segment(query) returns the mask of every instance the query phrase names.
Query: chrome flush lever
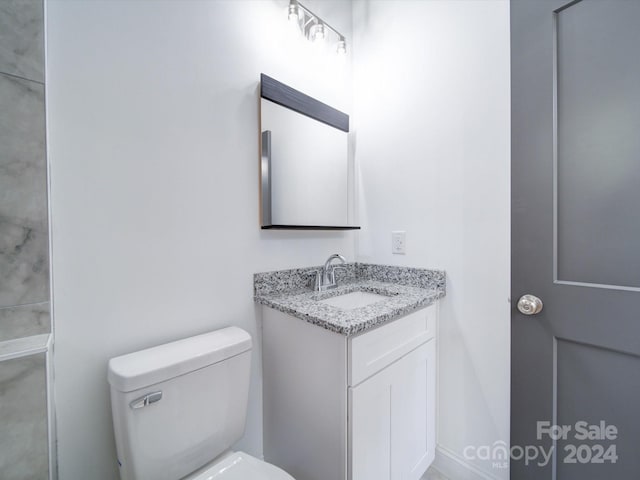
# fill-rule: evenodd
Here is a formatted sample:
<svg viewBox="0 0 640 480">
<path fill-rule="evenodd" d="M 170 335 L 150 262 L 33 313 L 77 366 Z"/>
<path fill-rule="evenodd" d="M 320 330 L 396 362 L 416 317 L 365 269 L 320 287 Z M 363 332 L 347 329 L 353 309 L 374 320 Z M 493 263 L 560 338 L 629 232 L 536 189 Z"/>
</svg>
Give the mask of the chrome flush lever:
<svg viewBox="0 0 640 480">
<path fill-rule="evenodd" d="M 131 402 L 129 406 L 133 409 L 137 409 L 145 407 L 149 405 L 157 402 L 162 399 L 163 394 L 161 390 L 156 392 L 150 393 Z"/>
</svg>

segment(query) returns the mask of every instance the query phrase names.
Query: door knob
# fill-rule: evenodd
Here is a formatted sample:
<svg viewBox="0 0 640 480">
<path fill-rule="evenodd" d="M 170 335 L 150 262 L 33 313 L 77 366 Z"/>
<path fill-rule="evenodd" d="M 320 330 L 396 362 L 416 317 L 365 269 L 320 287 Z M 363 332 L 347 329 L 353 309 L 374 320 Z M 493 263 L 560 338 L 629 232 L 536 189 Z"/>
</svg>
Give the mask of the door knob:
<svg viewBox="0 0 640 480">
<path fill-rule="evenodd" d="M 518 302 L 517 307 L 520 312 L 525 315 L 534 315 L 539 313 L 543 308 L 543 303 L 540 298 L 530 294 L 526 294 L 521 297 Z"/>
</svg>

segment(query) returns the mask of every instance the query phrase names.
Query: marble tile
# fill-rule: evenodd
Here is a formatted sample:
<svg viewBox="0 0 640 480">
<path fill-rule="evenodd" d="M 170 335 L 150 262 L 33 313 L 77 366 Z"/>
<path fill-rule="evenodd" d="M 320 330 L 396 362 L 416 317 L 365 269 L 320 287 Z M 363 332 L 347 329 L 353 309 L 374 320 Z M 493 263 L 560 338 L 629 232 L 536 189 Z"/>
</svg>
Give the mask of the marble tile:
<svg viewBox="0 0 640 480">
<path fill-rule="evenodd" d="M 40 302 L 49 298 L 48 249 L 47 233 L 35 230 L 28 227 L 13 225 L 0 219 L 0 307 L 13 306 Z"/>
<path fill-rule="evenodd" d="M 22 224 L 26 221 L 30 226 L 43 230 L 47 228 L 47 188 L 45 144 L 45 116 L 44 87 L 36 83 L 1 74 L 0 75 L 0 217 L 17 224 Z"/>
<path fill-rule="evenodd" d="M 44 83 L 44 17 L 42 0 L 1 0 L 0 5 L 0 71 Z"/>
<path fill-rule="evenodd" d="M 47 301 L 49 296 L 47 198 L 45 142 L 44 87 L 36 83 L 0 74 L 0 307 Z"/>
<path fill-rule="evenodd" d="M 0 362 L 0 425 L 2 425 L 0 436 L 0 477 L 4 480 L 46 480 L 48 476 L 48 455 L 45 358 L 44 353 Z"/>
<path fill-rule="evenodd" d="M 43 303 L 12 307 L 0 308 L 0 342 L 25 337 L 46 333 L 50 333 L 50 306 L 48 302 Z"/>
</svg>

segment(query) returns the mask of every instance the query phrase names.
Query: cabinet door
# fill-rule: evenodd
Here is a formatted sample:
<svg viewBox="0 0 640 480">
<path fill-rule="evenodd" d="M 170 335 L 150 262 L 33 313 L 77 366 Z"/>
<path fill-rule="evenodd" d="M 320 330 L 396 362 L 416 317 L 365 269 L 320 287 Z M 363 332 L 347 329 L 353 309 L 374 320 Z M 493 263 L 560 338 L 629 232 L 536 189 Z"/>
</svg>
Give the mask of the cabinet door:
<svg viewBox="0 0 640 480">
<path fill-rule="evenodd" d="M 398 477 L 392 477 L 392 414 L 392 386 L 394 369 L 390 366 L 370 378 L 354 388 L 349 388 L 349 399 L 350 407 L 349 424 L 350 476 L 350 480 L 387 480 Z"/>
<path fill-rule="evenodd" d="M 435 458 L 435 341 L 431 340 L 409 354 L 398 363 L 399 371 L 392 386 L 394 396 L 395 432 L 392 431 L 392 449 L 396 454 L 397 468 L 400 472 L 399 479 L 404 480 L 419 480 Z"/>
<path fill-rule="evenodd" d="M 350 480 L 419 480 L 433 460 L 435 449 L 435 342 L 430 340 L 359 385 L 349 389 L 350 417 L 349 422 Z"/>
</svg>

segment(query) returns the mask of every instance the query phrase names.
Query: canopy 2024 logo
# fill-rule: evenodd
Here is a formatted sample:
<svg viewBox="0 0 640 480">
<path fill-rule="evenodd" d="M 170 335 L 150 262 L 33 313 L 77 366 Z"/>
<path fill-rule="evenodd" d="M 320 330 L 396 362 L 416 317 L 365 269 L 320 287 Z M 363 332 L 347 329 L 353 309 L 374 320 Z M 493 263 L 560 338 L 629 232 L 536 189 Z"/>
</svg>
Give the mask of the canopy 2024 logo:
<svg viewBox="0 0 640 480">
<path fill-rule="evenodd" d="M 504 441 L 495 441 L 493 445 L 475 446 L 467 446 L 463 451 L 464 457 L 469 460 L 492 460 L 494 468 L 507 468 L 509 459 L 513 461 L 522 461 L 526 466 L 533 465 L 544 467 L 551 461 L 556 450 L 556 442 L 562 441 L 562 448 L 557 451 L 561 456 L 558 460 L 568 464 L 605 463 L 616 463 L 618 459 L 616 444 L 611 442 L 618 438 L 618 428 L 614 425 L 607 425 L 605 421 L 601 421 L 597 424 L 590 424 L 585 421 L 579 421 L 572 425 L 553 425 L 548 421 L 538 421 L 537 426 L 537 440 L 550 439 L 553 444 L 546 448 L 541 445 L 514 445 L 509 449 Z"/>
</svg>

